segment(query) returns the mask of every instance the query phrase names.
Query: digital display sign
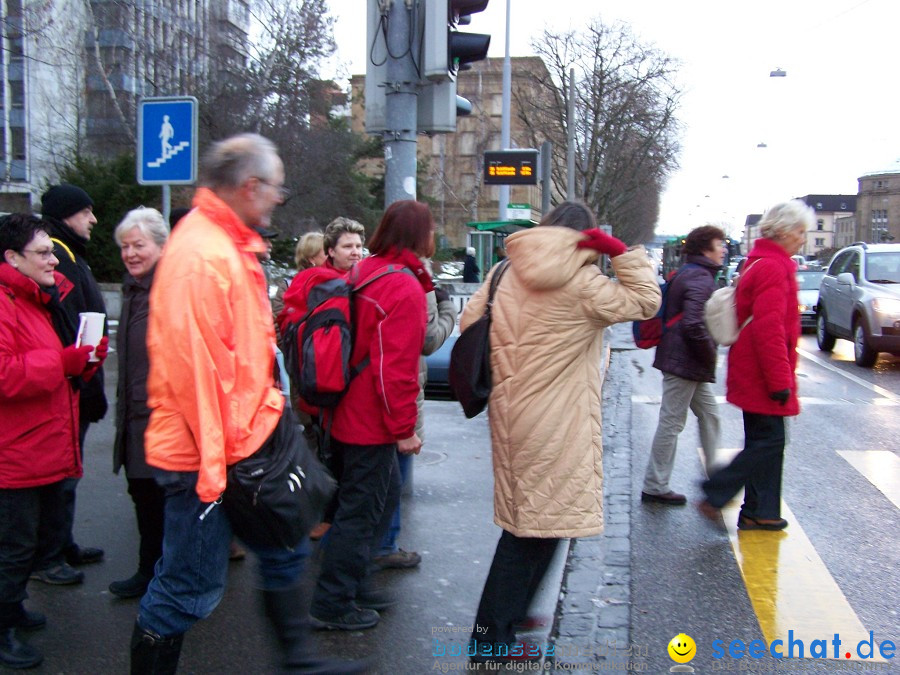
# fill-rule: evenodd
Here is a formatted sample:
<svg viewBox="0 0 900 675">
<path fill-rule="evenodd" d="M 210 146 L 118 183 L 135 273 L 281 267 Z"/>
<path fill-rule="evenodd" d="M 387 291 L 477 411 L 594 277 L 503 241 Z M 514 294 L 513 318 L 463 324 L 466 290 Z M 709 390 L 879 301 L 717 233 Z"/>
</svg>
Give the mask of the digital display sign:
<svg viewBox="0 0 900 675">
<path fill-rule="evenodd" d="M 536 185 L 538 181 L 538 151 L 533 149 L 516 149 L 518 150 L 488 151 L 484 153 L 484 185 Z"/>
</svg>

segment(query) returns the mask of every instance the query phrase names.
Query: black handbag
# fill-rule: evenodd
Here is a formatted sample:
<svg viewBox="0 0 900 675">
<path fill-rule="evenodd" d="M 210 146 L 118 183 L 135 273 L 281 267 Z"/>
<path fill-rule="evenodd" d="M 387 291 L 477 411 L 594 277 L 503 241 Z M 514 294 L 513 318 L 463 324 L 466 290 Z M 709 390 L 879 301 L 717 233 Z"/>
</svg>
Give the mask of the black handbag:
<svg viewBox="0 0 900 675">
<path fill-rule="evenodd" d="M 487 404 L 492 386 L 490 359 L 490 339 L 491 311 L 496 290 L 501 278 L 509 266 L 508 258 L 500 262 L 492 277 L 484 314 L 461 333 L 453 347 L 450 358 L 449 379 L 450 388 L 461 405 L 467 418 L 475 417 L 483 411 Z"/>
<path fill-rule="evenodd" d="M 273 548 L 294 549 L 314 526 L 320 522 L 324 511 L 336 491 L 337 482 L 317 458 L 299 429 L 291 408 L 287 405 L 275 430 L 256 453 L 230 466 L 227 471 L 227 480 L 223 504 L 235 534 L 248 543 Z"/>
</svg>

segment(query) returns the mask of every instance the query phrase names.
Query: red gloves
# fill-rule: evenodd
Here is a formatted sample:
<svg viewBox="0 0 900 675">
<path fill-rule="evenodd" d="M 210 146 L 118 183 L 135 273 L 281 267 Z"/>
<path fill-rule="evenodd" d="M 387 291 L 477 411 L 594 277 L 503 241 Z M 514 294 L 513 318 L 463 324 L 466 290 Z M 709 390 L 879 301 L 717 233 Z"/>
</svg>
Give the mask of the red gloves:
<svg viewBox="0 0 900 675">
<path fill-rule="evenodd" d="M 623 242 L 599 229 L 590 229 L 582 232 L 587 238 L 578 242 L 577 248 L 589 248 L 608 255 L 614 257 L 626 252 L 627 248 Z"/>
<path fill-rule="evenodd" d="M 86 382 L 90 380 L 102 366 L 108 355 L 109 350 L 108 341 L 109 343 L 108 337 L 103 336 L 96 347 L 95 354 L 98 359 L 96 362 L 89 362 L 86 368 L 82 374 L 82 378 Z"/>
<path fill-rule="evenodd" d="M 90 355 L 94 348 L 88 345 L 77 347 L 70 345 L 62 350 L 61 354 L 63 367 L 65 376 L 74 376 L 81 375 L 87 366 Z"/>
</svg>

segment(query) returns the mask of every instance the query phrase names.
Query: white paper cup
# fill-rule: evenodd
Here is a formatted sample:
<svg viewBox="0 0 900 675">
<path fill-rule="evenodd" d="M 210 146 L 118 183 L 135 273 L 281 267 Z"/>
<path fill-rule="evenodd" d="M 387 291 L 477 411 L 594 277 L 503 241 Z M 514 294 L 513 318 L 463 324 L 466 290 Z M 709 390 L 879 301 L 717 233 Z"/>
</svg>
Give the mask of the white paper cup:
<svg viewBox="0 0 900 675">
<path fill-rule="evenodd" d="M 100 360 L 96 355 L 96 348 L 103 336 L 104 324 L 106 315 L 102 313 L 90 312 L 79 313 L 80 321 L 75 346 L 89 345 L 94 347 L 89 359 L 92 363 Z"/>
</svg>

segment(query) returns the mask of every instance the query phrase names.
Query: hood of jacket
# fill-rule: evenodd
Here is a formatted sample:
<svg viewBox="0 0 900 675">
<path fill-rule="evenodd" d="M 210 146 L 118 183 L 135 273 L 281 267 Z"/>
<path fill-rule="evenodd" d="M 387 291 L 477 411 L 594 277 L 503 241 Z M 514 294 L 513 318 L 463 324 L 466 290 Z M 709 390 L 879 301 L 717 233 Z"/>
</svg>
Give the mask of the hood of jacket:
<svg viewBox="0 0 900 675">
<path fill-rule="evenodd" d="M 86 247 L 89 240 L 77 234 L 67 225 L 63 222 L 55 218 L 45 215 L 41 218 L 48 226 L 50 237 L 59 239 L 76 254 L 82 257 L 86 256 Z"/>
<path fill-rule="evenodd" d="M 525 286 L 535 290 L 547 290 L 559 288 L 570 282 L 579 269 L 596 261 L 600 255 L 594 250 L 577 248 L 577 243 L 586 237 L 580 232 L 561 226 L 540 226 L 533 229 L 516 233 L 508 237 L 506 241 L 507 254 L 517 274 Z"/>
</svg>

